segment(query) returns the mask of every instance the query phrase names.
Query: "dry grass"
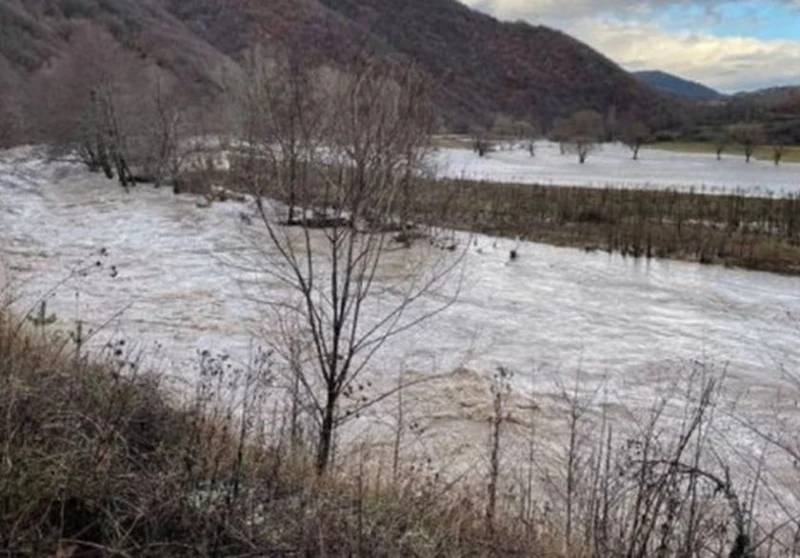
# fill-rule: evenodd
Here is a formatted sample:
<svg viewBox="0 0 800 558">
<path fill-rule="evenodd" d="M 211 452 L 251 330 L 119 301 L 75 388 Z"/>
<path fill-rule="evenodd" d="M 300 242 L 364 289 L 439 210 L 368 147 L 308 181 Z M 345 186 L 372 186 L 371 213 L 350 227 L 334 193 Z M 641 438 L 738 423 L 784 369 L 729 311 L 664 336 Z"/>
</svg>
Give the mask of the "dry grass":
<svg viewBox="0 0 800 558">
<path fill-rule="evenodd" d="M 254 407 L 238 419 L 228 398 L 231 383 L 253 377 L 254 371 L 233 372 L 211 358 L 200 372 L 201 379 L 196 395 L 184 404 L 167 394 L 156 376 L 143 373 L 125 361 L 119 344 L 93 362 L 74 356 L 71 344 L 41 331 L 31 332 L 0 312 L 0 556 L 250 556 L 555 556 L 530 540 L 520 539 L 502 528 L 487 532 L 479 505 L 467 504 L 434 479 L 407 479 L 391 487 L 378 485 L 363 475 L 316 477 L 302 448 L 289 448 L 276 415 Z M 251 403 L 260 399 L 251 391 Z"/>
<path fill-rule="evenodd" d="M 515 237 L 558 245 L 620 253 L 634 257 L 679 259 L 791 274 L 800 274 L 800 198 L 756 198 L 738 194 L 710 195 L 694 192 L 643 190 L 578 188 L 446 180 L 429 182 L 422 186 L 415 198 L 412 212 L 419 221 L 435 225 L 499 236 Z"/>
</svg>

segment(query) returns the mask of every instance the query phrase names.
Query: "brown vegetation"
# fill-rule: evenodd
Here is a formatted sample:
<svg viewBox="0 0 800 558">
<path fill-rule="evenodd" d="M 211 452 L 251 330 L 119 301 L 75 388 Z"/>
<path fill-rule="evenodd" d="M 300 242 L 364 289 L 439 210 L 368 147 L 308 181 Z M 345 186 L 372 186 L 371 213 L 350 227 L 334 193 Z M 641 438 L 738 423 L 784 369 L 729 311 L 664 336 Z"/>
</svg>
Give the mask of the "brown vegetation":
<svg viewBox="0 0 800 558">
<path fill-rule="evenodd" d="M 195 396 L 173 398 L 158 377 L 139 369 L 121 340 L 93 359 L 79 356 L 73 343 L 38 326 L 34 333 L 3 312 L 0 324 L 0 552 L 7 556 L 99 557 L 104 556 L 400 556 L 479 556 L 496 549 L 508 549 L 508 555 L 526 555 L 534 550 L 530 542 L 515 540 L 501 527 L 489 536 L 479 512 L 458 502 L 443 484 L 422 478 L 399 478 L 395 486 L 377 486 L 372 478 L 316 477 L 304 450 L 293 444 L 284 417 L 265 405 L 265 390 L 273 373 L 266 358 L 245 369 L 233 369 L 225 356 L 202 355 Z"/>
<path fill-rule="evenodd" d="M 615 252 L 636 257 L 674 258 L 792 274 L 800 273 L 800 201 L 797 197 L 781 198 L 757 198 L 741 194 L 713 195 L 697 192 L 586 188 L 507 184 L 451 180 L 432 181 L 417 199 L 413 209 L 417 219 L 422 222 L 493 235 L 516 237 L 560 245 Z"/>
</svg>

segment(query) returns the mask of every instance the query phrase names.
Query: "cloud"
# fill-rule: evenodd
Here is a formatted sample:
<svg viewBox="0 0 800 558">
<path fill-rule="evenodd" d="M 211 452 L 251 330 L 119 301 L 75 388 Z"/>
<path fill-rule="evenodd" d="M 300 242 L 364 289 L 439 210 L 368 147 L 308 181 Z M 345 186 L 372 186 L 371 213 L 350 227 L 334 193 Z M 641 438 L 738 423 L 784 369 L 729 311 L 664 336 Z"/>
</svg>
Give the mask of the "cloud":
<svg viewBox="0 0 800 558">
<path fill-rule="evenodd" d="M 658 69 L 702 82 L 726 92 L 789 84 L 800 84 L 800 27 L 794 37 L 776 39 L 752 36 L 741 30 L 754 28 L 753 14 L 762 14 L 766 17 L 800 17 L 800 0 L 645 0 L 636 2 L 618 0 L 462 0 L 468 5 L 504 19 L 521 19 L 562 29 L 597 49 L 630 70 Z"/>
<path fill-rule="evenodd" d="M 575 24 L 572 30 L 577 36 L 630 70 L 659 69 L 702 82 L 727 92 L 786 84 L 800 84 L 800 41 L 775 40 L 769 41 L 746 37 L 718 37 L 714 35 L 688 32 L 678 33 L 668 33 L 657 26 L 648 24 L 593 21 L 583 21 Z"/>
</svg>

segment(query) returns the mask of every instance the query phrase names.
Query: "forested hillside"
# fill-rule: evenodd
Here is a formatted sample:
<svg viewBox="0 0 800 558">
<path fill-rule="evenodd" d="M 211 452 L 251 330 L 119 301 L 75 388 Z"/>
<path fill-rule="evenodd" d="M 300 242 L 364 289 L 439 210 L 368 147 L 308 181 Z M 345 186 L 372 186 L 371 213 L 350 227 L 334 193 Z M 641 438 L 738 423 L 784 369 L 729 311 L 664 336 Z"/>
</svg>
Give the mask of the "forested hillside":
<svg viewBox="0 0 800 558">
<path fill-rule="evenodd" d="M 282 40 L 315 57 L 318 63 L 341 63 L 358 50 L 366 49 L 390 57 L 413 61 L 432 78 L 442 120 L 450 129 L 463 130 L 474 124 L 490 125 L 497 114 L 535 120 L 545 125 L 584 107 L 611 114 L 634 113 L 652 118 L 669 118 L 670 103 L 609 60 L 577 40 L 553 29 L 520 23 L 504 23 L 470 9 L 455 0 L 237 0 L 226 2 L 211 0 L 0 0 L 0 85 L 7 100 L 32 75 L 44 71 L 70 40 L 71 24 L 85 18 L 109 30 L 124 47 L 151 58 L 192 87 L 207 90 L 222 87 L 219 77 L 222 69 L 240 59 L 245 50 L 259 41 Z"/>
</svg>

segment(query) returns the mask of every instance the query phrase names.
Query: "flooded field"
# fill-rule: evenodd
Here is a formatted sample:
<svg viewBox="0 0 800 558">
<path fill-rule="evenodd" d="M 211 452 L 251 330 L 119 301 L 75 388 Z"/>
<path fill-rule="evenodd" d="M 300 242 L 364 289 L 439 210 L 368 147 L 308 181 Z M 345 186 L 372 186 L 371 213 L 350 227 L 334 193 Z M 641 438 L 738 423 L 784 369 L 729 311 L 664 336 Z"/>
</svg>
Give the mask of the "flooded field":
<svg viewBox="0 0 800 558">
<path fill-rule="evenodd" d="M 728 193 L 742 193 L 761 196 L 782 196 L 800 194 L 800 164 L 786 162 L 777 167 L 770 161 L 753 160 L 749 164 L 740 156 L 725 154 L 720 162 L 714 154 L 686 154 L 643 148 L 638 161 L 633 161 L 630 149 L 618 144 L 604 144 L 590 156 L 584 165 L 579 164 L 576 156 L 568 154 L 562 155 L 557 144 L 542 141 L 538 145 L 535 157 L 531 157 L 524 149 L 498 150 L 482 158 L 468 149 L 442 148 L 431 161 L 435 171 L 441 177 L 514 183 L 603 188 L 628 188 L 688 190 L 717 194 Z"/>
<path fill-rule="evenodd" d="M 392 339 L 371 364 L 370 375 L 378 384 L 394 385 L 400 372 L 410 371 L 417 376 L 445 374 L 435 390 L 428 390 L 418 413 L 430 420 L 428 453 L 480 451 L 491 402 L 485 380 L 501 366 L 513 372 L 516 395 L 543 408 L 578 382 L 580 391 L 619 410 L 620 417 L 645 417 L 653 404 L 698 370 L 724 377 L 724 404 L 719 410 L 717 434 L 727 439 L 745 463 L 761 457 L 761 441 L 726 414 L 729 408 L 756 424 L 766 424 L 774 415 L 797 404 L 800 367 L 800 279 L 676 262 L 639 260 L 492 238 L 458 235 L 457 240 L 466 253 L 459 275 L 461 287 L 455 303 L 422 326 Z M 126 339 L 147 364 L 183 381 L 194 380 L 201 351 L 227 354 L 242 364 L 277 331 L 250 289 L 255 285 L 272 297 L 293 296 L 278 283 L 236 265 L 270 252 L 257 223 L 243 218 L 254 211 L 248 203 L 221 203 L 201 209 L 193 197 L 175 197 L 169 190 L 140 187 L 127 194 L 115 184 L 72 164 L 45 164 L 31 149 L 20 149 L 0 154 L 0 260 L 14 307 L 23 312 L 44 297 L 60 328 L 70 330 L 79 319 L 102 332 L 93 341 L 98 347 L 110 339 Z M 555 439 L 564 426 L 557 414 L 544 412 L 542 433 Z M 394 251 L 387 264 L 402 266 L 428 248 Z M 422 301 L 421 309 L 434 307 L 453 293 L 439 292 Z M 519 252 L 517 261 L 508 260 L 511 248 Z"/>
</svg>

